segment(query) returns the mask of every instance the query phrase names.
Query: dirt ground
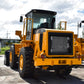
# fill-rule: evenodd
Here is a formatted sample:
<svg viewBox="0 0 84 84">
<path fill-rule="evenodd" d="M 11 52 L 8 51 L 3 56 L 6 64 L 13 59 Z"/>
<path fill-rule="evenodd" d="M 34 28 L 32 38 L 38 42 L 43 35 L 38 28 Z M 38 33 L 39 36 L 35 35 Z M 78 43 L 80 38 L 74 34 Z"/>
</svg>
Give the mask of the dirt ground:
<svg viewBox="0 0 84 84">
<path fill-rule="evenodd" d="M 83 67 L 81 68 L 76 68 L 78 69 L 73 68 L 71 74 L 66 78 L 62 78 L 57 76 L 52 72 L 42 72 L 38 73 L 38 75 L 36 77 L 32 78 L 22 79 L 19 75 L 18 70 L 14 70 L 10 69 L 10 67 L 5 66 L 3 63 L 4 59 L 4 55 L 0 55 L 0 84 L 84 84 L 84 68 Z"/>
</svg>

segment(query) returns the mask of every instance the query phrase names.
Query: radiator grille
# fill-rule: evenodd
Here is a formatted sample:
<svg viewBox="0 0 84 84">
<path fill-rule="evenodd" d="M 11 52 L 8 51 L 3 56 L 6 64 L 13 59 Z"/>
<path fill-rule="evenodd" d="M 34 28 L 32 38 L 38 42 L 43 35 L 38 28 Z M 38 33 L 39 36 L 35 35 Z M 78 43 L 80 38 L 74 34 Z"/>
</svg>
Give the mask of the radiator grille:
<svg viewBox="0 0 84 84">
<path fill-rule="evenodd" d="M 71 33 L 53 33 L 49 32 L 48 35 L 48 43 L 49 41 L 48 46 L 48 54 L 51 55 L 73 55 L 73 34 Z"/>
</svg>

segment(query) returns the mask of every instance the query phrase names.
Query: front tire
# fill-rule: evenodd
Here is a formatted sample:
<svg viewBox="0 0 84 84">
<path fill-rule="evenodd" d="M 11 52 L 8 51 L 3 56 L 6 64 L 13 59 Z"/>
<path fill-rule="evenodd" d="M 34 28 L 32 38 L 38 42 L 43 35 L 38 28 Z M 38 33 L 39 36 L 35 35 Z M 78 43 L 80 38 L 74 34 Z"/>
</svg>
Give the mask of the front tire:
<svg viewBox="0 0 84 84">
<path fill-rule="evenodd" d="M 31 77 L 33 76 L 35 67 L 34 67 L 33 54 L 33 49 L 29 47 L 25 47 L 21 49 L 19 57 L 19 73 L 22 78 Z"/>
</svg>

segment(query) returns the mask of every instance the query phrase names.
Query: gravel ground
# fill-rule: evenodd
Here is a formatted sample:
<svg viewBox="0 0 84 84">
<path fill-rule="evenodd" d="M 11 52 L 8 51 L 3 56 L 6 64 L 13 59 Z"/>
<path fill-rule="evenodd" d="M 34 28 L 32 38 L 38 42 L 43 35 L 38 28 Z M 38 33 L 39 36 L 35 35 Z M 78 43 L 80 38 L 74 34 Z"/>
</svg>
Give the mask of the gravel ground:
<svg viewBox="0 0 84 84">
<path fill-rule="evenodd" d="M 66 78 L 57 77 L 53 72 L 42 72 L 38 73 L 37 77 L 32 78 L 22 79 L 19 75 L 18 71 L 16 70 L 9 69 L 11 68 L 6 66 L 3 64 L 4 59 L 4 55 L 0 55 L 0 84 L 84 84 L 84 68 L 83 67 L 81 68 L 76 68 L 78 69 L 73 68 L 71 74 Z"/>
</svg>

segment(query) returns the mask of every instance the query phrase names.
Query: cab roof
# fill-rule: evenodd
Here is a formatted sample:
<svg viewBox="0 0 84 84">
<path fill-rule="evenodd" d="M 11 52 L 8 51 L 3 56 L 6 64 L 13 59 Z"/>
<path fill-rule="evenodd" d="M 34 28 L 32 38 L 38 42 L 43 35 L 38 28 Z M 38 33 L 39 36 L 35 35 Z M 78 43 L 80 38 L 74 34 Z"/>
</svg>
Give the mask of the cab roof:
<svg viewBox="0 0 84 84">
<path fill-rule="evenodd" d="M 37 9 L 32 9 L 31 11 L 24 15 L 27 17 L 30 13 L 38 13 L 49 14 L 56 15 L 58 13 L 54 11 L 45 10 Z"/>
</svg>

